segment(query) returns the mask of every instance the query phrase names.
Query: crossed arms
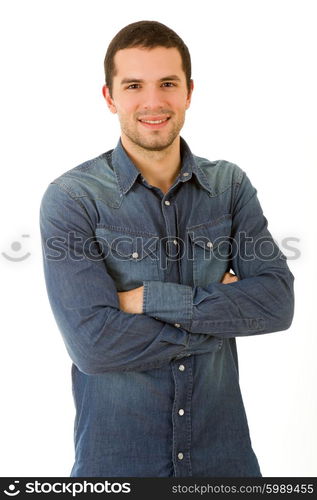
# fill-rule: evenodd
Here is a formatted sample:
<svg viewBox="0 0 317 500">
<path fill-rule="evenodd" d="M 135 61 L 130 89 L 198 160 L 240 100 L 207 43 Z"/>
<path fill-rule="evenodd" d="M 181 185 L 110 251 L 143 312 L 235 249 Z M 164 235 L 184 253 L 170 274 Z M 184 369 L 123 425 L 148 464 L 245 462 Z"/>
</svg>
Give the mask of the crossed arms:
<svg viewBox="0 0 317 500">
<path fill-rule="evenodd" d="M 125 292 L 118 292 L 119 301 L 120 309 L 126 313 L 135 314 L 143 314 L 144 289 L 143 285 Z M 238 281 L 238 277 L 231 273 L 226 271 L 222 278 L 221 283 L 226 284 L 233 283 Z"/>
<path fill-rule="evenodd" d="M 237 278 L 231 282 L 213 282 L 204 287 L 195 287 L 169 282 L 147 281 L 132 291 L 118 293 L 114 282 L 107 271 L 104 261 L 98 260 L 71 258 L 75 250 L 74 243 L 67 238 L 71 230 L 77 237 L 85 239 L 94 237 L 94 225 L 81 201 L 62 185 L 51 183 L 44 194 L 41 204 L 40 217 L 44 272 L 48 295 L 53 313 L 71 359 L 83 373 L 93 374 L 116 370 L 145 370 L 160 366 L 175 358 L 191 353 L 216 350 L 217 339 L 267 333 L 288 329 L 292 321 L 294 305 L 293 277 L 282 255 L 273 260 L 262 260 L 257 258 L 245 260 L 241 252 L 231 260 L 230 264 Z M 232 225 L 233 237 L 240 231 L 256 240 L 265 237 L 266 245 L 278 249 L 267 228 L 267 222 L 263 214 L 254 189 L 245 175 L 233 208 Z M 59 240 L 58 249 L 63 255 L 61 259 L 52 258 L 48 242 L 52 237 Z"/>
</svg>

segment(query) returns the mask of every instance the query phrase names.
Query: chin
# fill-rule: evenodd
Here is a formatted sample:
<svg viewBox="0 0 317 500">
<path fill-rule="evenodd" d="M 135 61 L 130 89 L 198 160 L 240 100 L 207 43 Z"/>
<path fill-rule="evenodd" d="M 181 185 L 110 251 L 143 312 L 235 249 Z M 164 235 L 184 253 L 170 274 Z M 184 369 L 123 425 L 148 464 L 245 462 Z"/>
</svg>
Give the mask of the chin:
<svg viewBox="0 0 317 500">
<path fill-rule="evenodd" d="M 164 140 L 156 141 L 155 140 L 151 141 L 141 141 L 143 140 L 138 141 L 138 145 L 141 147 L 150 151 L 161 151 L 171 146 L 177 137 L 179 135 L 175 135 L 177 136 L 170 137 Z"/>
<path fill-rule="evenodd" d="M 170 143 L 164 143 L 162 144 L 140 144 L 140 146 L 144 149 L 151 151 L 161 151 L 167 148 L 172 144 Z"/>
</svg>

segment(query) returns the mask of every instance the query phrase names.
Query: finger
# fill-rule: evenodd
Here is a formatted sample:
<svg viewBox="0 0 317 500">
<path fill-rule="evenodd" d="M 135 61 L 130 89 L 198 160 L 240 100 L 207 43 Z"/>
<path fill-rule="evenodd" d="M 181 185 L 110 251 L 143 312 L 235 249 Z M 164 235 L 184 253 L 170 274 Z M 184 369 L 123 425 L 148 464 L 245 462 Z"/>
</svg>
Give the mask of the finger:
<svg viewBox="0 0 317 500">
<path fill-rule="evenodd" d="M 235 275 L 229 272 L 226 272 L 223 276 L 221 283 L 226 284 L 238 281 L 239 278 Z"/>
<path fill-rule="evenodd" d="M 225 273 L 225 274 L 222 279 L 221 281 L 224 285 L 225 284 L 229 283 L 231 278 L 230 277 L 230 273 Z"/>
</svg>

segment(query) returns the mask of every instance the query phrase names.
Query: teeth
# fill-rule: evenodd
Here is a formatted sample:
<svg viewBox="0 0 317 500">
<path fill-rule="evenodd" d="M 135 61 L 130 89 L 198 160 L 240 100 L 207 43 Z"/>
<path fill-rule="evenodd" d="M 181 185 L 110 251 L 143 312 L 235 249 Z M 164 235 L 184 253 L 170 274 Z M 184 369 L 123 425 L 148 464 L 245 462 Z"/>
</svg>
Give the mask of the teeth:
<svg viewBox="0 0 317 500">
<path fill-rule="evenodd" d="M 155 124 L 159 124 L 164 122 L 168 120 L 166 119 L 162 120 L 155 120 L 157 121 L 151 120 L 140 120 L 145 123 Z"/>
</svg>

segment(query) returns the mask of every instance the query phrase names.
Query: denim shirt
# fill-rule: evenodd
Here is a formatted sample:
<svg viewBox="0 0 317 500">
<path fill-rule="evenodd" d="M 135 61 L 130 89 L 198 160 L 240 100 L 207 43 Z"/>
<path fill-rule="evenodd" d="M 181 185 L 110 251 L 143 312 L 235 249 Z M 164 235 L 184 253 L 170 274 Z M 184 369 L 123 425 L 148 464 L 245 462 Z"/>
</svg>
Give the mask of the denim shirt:
<svg viewBox="0 0 317 500">
<path fill-rule="evenodd" d="M 292 321 L 294 306 L 293 283 L 294 277 L 287 266 L 286 259 L 269 232 L 255 189 L 244 171 L 235 164 L 223 160 L 211 161 L 194 155 L 181 136 L 181 167 L 177 177 L 166 194 L 148 183 L 126 153 L 120 140 L 115 148 L 62 174 L 48 185 L 41 202 L 40 220 L 45 278 L 50 305 L 72 362 L 72 382 L 76 414 L 74 430 L 75 459 L 70 476 L 137 477 L 188 477 L 261 476 L 259 464 L 251 443 L 247 419 L 240 389 L 236 337 L 263 334 L 288 329 Z M 144 285 L 143 314 L 131 314 L 120 310 L 117 292 L 129 290 Z M 230 284 L 221 283 L 222 275 L 231 268 L 240 280 Z"/>
</svg>

